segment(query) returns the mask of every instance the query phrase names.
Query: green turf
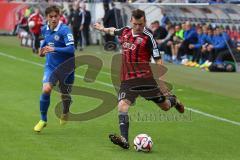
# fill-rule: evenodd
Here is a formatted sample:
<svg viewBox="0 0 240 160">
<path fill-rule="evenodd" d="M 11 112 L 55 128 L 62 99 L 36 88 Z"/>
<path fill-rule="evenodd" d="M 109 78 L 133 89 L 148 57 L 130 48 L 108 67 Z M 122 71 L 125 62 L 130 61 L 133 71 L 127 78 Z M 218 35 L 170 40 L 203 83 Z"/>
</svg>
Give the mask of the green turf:
<svg viewBox="0 0 240 160">
<path fill-rule="evenodd" d="M 154 143 L 152 152 L 147 154 L 143 153 L 135 152 L 133 148 L 127 151 L 123 150 L 118 147 L 111 144 L 107 137 L 108 133 L 114 132 L 118 132 L 117 112 L 116 109 L 109 113 L 101 117 L 85 122 L 70 122 L 65 126 L 60 126 L 57 118 L 54 113 L 54 107 L 59 101 L 58 95 L 55 91 L 51 97 L 51 106 L 49 112 L 49 120 L 47 128 L 41 133 L 37 134 L 33 132 L 33 127 L 39 119 L 39 109 L 38 105 L 41 92 L 41 82 L 43 71 L 42 67 L 23 61 L 0 55 L 1 90 L 0 95 L 1 106 L 0 127 L 0 160 L 30 160 L 34 159 L 38 160 L 77 160 L 81 159 L 92 160 L 102 159 L 107 160 L 120 160 L 124 159 L 129 160 L 143 160 L 147 159 L 166 160 L 238 160 L 240 156 L 239 148 L 240 146 L 240 126 L 225 122 L 188 111 L 182 117 L 173 109 L 166 113 L 160 110 L 152 103 L 139 98 L 135 106 L 131 108 L 130 113 L 131 120 L 130 125 L 130 136 L 131 142 L 138 133 L 148 133 L 152 138 Z M 240 77 L 238 73 L 230 74 L 220 74 L 204 72 L 198 69 L 190 68 L 167 64 L 168 70 L 166 79 L 174 85 L 174 91 L 189 108 L 196 109 L 209 114 L 228 119 L 233 121 L 240 122 L 240 96 L 239 88 Z M 13 56 L 37 63 L 44 64 L 44 59 L 38 57 L 32 54 L 30 49 L 19 46 L 19 41 L 13 37 L 0 37 L 0 52 L 9 56 Z M 72 111 L 76 113 L 88 111 L 98 106 L 101 100 L 80 96 L 73 96 L 74 102 L 72 106 Z M 86 49 L 83 53 L 77 52 L 78 55 L 86 54 L 95 55 L 103 60 L 104 64 L 103 71 L 108 72 L 111 61 L 112 53 L 103 53 L 101 47 L 93 46 Z M 98 83 L 86 83 L 80 78 L 76 78 L 75 85 L 93 88 L 115 94 L 114 89 L 108 86 Z M 112 83 L 110 77 L 105 73 L 101 72 L 97 78 L 98 82 Z M 77 69 L 77 75 L 84 75 L 84 69 Z"/>
</svg>

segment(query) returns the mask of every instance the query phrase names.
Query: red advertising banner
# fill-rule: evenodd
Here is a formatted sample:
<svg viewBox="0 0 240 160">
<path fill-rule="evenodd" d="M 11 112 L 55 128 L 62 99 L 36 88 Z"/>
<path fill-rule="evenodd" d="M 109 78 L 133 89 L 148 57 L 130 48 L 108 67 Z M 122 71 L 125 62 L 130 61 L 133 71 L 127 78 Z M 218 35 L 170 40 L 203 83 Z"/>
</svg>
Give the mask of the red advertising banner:
<svg viewBox="0 0 240 160">
<path fill-rule="evenodd" d="M 18 21 L 17 16 L 21 10 L 22 9 L 26 7 L 27 5 L 20 3 L 14 3 L 2 2 L 2 0 L 0 0 L 0 12 L 1 10 L 0 17 L 0 32 L 11 32 L 15 29 L 14 28 Z"/>
</svg>

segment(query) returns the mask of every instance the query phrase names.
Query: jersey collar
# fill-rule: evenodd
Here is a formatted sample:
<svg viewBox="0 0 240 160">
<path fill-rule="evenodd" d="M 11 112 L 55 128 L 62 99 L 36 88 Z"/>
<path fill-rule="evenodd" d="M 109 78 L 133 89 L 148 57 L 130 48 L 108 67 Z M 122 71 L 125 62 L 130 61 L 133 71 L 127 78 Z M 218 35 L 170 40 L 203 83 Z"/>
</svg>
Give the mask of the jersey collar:
<svg viewBox="0 0 240 160">
<path fill-rule="evenodd" d="M 130 31 L 132 32 L 132 36 L 135 37 L 141 36 L 139 34 L 135 34 L 133 33 L 133 29 Z M 143 31 L 146 30 L 145 26 Z"/>
<path fill-rule="evenodd" d="M 132 36 L 135 37 L 139 36 L 139 34 L 135 34 L 133 33 L 133 29 L 130 31 L 132 32 Z"/>
<path fill-rule="evenodd" d="M 62 22 L 59 21 L 58 25 L 55 27 L 53 31 L 58 31 L 60 27 Z M 47 28 L 47 30 L 50 30 L 49 25 L 48 23 Z"/>
</svg>

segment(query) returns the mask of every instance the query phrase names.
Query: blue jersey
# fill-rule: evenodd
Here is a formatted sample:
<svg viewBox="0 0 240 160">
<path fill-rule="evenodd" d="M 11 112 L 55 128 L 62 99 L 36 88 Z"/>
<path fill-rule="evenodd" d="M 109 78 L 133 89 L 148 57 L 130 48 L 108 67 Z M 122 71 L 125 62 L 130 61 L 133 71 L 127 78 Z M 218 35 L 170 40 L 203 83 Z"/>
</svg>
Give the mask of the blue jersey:
<svg viewBox="0 0 240 160">
<path fill-rule="evenodd" d="M 194 43 L 194 47 L 195 49 L 199 49 L 205 44 L 205 40 L 207 35 L 203 33 L 204 34 L 198 34 L 198 41 L 195 45 Z"/>
<path fill-rule="evenodd" d="M 44 38 L 43 44 L 42 42 L 41 47 L 42 48 L 48 45 L 54 48 L 54 52 L 53 52 L 46 54 L 46 61 L 43 79 L 43 83 L 50 83 L 54 86 L 58 80 L 60 82 L 60 86 L 65 86 L 65 83 L 69 84 L 73 84 L 74 80 L 74 69 L 75 65 L 74 54 L 74 46 L 73 48 L 74 41 L 73 36 L 70 30 L 67 25 L 59 23 L 55 29 L 51 30 L 47 25 L 42 28 L 42 35 Z"/>
<path fill-rule="evenodd" d="M 185 41 L 189 41 L 191 43 L 196 43 L 198 39 L 198 35 L 195 29 L 196 28 L 192 28 L 184 32 L 184 39 Z"/>
<path fill-rule="evenodd" d="M 74 43 L 74 41 L 73 36 L 68 26 L 64 24 L 60 23 L 59 23 L 55 29 L 53 30 L 50 29 L 48 25 L 46 25 L 42 28 L 42 32 L 41 33 L 44 38 L 44 40 L 42 44 L 41 43 L 41 48 L 45 47 L 47 45 L 55 48 L 55 51 L 46 55 L 46 66 L 51 68 L 55 68 L 67 60 L 74 57 L 74 50 L 72 50 L 69 52 L 61 52 L 57 50 L 67 46 L 75 44 Z"/>
</svg>

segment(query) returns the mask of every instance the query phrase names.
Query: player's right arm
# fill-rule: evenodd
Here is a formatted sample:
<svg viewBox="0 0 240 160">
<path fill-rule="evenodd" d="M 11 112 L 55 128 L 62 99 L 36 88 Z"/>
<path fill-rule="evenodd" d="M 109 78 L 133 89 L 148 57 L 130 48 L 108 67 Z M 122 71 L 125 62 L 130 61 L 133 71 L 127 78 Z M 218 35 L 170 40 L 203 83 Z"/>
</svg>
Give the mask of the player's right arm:
<svg viewBox="0 0 240 160">
<path fill-rule="evenodd" d="M 44 47 L 47 45 L 45 40 L 44 37 L 44 27 L 42 27 L 41 30 L 40 39 L 39 37 L 40 41 L 39 55 L 40 57 L 44 57 L 45 56 L 44 51 Z"/>
<path fill-rule="evenodd" d="M 124 29 L 129 27 L 125 27 L 118 29 L 113 27 L 107 28 L 106 28 L 102 25 L 99 23 L 95 23 L 94 26 L 95 29 L 105 33 L 108 34 L 112 35 L 115 36 L 113 35 L 120 36 L 121 36 L 123 32 Z"/>
<path fill-rule="evenodd" d="M 102 25 L 99 23 L 95 23 L 94 26 L 95 29 L 100 31 L 111 35 L 115 35 L 114 32 L 114 31 L 117 29 L 113 27 L 107 28 L 106 28 Z"/>
<path fill-rule="evenodd" d="M 44 48 L 46 45 L 46 44 L 45 40 L 41 40 L 40 42 L 39 55 L 40 57 L 44 57 L 45 56 L 44 52 Z"/>
</svg>

